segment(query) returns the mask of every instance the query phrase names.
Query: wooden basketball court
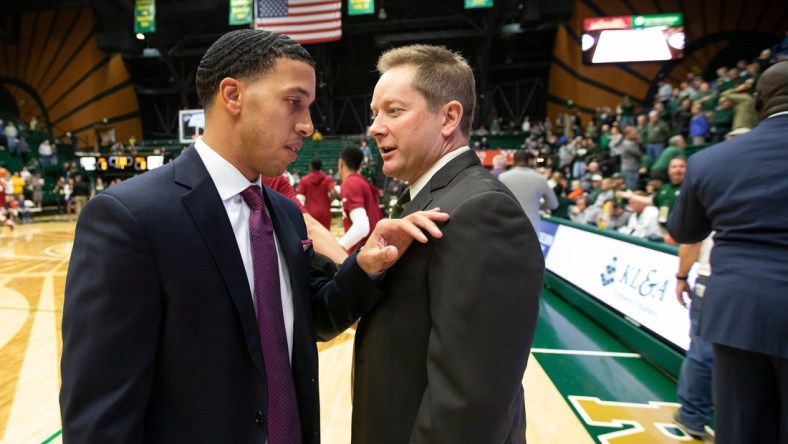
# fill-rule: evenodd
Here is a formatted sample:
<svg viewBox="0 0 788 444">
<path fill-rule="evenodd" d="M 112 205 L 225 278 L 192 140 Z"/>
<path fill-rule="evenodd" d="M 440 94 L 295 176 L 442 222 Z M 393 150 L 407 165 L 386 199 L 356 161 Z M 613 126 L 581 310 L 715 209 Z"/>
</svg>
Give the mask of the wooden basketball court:
<svg viewBox="0 0 788 444">
<path fill-rule="evenodd" d="M 537 335 L 524 379 L 527 411 L 527 439 L 529 443 L 654 443 L 697 442 L 671 423 L 670 416 L 676 408 L 675 383 L 606 333 L 555 295 L 546 291 L 542 298 Z M 59 366 L 62 345 L 60 333 L 65 281 L 74 232 L 74 222 L 39 222 L 0 230 L 0 443 L 40 443 L 61 442 L 58 397 L 60 383 Z M 350 371 L 354 331 L 349 330 L 330 342 L 318 344 L 320 361 L 322 441 L 328 444 L 349 444 L 351 425 Z"/>
</svg>

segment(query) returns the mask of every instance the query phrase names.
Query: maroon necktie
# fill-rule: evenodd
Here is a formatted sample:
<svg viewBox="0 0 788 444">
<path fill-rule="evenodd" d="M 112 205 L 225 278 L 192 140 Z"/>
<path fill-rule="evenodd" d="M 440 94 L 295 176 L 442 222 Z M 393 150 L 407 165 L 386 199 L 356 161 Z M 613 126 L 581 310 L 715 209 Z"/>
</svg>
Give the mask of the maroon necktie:
<svg viewBox="0 0 788 444">
<path fill-rule="evenodd" d="M 259 186 L 253 184 L 240 194 L 251 210 L 249 223 L 251 248 L 254 274 L 254 286 L 257 305 L 257 319 L 267 379 L 268 401 L 267 429 L 268 433 L 268 444 L 289 444 L 301 442 L 300 420 L 294 382 L 290 362 L 282 305 L 279 276 L 279 267 L 272 223 L 266 212 L 263 197 Z"/>
</svg>

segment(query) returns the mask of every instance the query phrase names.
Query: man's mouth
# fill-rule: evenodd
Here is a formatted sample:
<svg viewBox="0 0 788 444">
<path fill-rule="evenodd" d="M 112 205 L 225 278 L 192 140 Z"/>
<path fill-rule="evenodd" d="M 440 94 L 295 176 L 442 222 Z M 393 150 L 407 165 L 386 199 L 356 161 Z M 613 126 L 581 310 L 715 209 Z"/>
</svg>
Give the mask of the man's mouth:
<svg viewBox="0 0 788 444">
<path fill-rule="evenodd" d="M 397 149 L 394 147 L 380 147 L 380 151 L 384 154 L 386 154 L 392 152 Z"/>
</svg>

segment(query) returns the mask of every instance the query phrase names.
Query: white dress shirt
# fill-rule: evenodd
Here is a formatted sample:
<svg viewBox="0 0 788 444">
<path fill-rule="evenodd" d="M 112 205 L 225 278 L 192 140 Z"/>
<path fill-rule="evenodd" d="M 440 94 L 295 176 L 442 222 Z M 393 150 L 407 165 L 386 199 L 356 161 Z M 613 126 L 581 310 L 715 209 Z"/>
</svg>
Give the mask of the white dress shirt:
<svg viewBox="0 0 788 444">
<path fill-rule="evenodd" d="M 243 263 L 250 288 L 253 303 L 256 311 L 257 305 L 254 295 L 254 274 L 250 242 L 249 225 L 250 209 L 241 196 L 240 193 L 253 184 L 246 179 L 241 172 L 207 145 L 200 136 L 194 145 L 217 189 L 232 227 Z M 279 274 L 282 304 L 289 354 L 292 363 L 293 326 L 294 315 L 292 289 L 289 277 L 288 268 L 278 239 L 274 233 L 279 265 Z M 261 180 L 258 176 L 254 184 L 262 187 Z"/>
<path fill-rule="evenodd" d="M 426 185 L 433 176 L 444 166 L 449 163 L 449 162 L 463 153 L 470 150 L 469 146 L 464 146 L 446 154 L 442 157 L 420 177 L 409 184 L 409 191 L 412 201 Z"/>
</svg>

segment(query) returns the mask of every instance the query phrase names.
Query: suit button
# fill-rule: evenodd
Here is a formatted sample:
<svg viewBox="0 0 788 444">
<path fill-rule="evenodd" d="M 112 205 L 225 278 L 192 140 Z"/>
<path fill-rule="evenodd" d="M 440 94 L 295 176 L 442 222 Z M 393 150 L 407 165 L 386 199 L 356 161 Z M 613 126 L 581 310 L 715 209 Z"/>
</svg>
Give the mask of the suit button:
<svg viewBox="0 0 788 444">
<path fill-rule="evenodd" d="M 254 418 L 256 423 L 261 425 L 265 423 L 265 419 L 263 414 L 261 411 L 257 411 L 256 413 L 255 411 Z"/>
</svg>

